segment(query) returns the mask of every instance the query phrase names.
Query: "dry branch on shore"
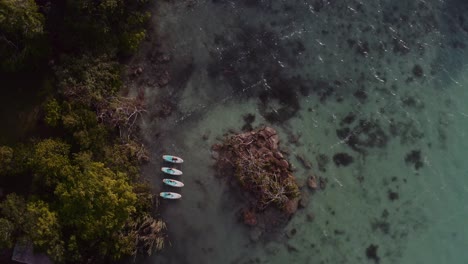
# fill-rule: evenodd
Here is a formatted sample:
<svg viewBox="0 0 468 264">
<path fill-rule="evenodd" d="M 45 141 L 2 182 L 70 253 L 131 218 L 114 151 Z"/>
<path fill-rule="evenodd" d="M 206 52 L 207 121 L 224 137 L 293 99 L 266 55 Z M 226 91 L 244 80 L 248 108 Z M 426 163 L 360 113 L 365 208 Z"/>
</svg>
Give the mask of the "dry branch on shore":
<svg viewBox="0 0 468 264">
<path fill-rule="evenodd" d="M 98 108 L 98 112 L 97 116 L 100 121 L 111 127 L 118 128 L 121 138 L 130 138 L 136 128 L 136 124 L 138 119 L 146 112 L 144 105 L 144 100 L 142 96 L 137 98 L 117 97 L 111 97 L 101 102 Z"/>
</svg>

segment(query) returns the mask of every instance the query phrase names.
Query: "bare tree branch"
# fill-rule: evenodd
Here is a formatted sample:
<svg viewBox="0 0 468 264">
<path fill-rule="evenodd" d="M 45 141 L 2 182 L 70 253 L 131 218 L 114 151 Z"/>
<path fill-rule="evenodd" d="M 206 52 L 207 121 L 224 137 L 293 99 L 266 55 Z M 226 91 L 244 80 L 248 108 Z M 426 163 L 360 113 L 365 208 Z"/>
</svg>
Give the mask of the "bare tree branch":
<svg viewBox="0 0 468 264">
<path fill-rule="evenodd" d="M 136 123 L 143 114 L 147 112 L 144 106 L 143 98 L 139 97 L 135 98 L 119 97 L 111 97 L 105 100 L 99 104 L 97 116 L 100 121 L 111 127 L 117 128 L 119 129 L 120 137 L 124 139 L 130 139 L 132 135 L 136 128 Z"/>
</svg>

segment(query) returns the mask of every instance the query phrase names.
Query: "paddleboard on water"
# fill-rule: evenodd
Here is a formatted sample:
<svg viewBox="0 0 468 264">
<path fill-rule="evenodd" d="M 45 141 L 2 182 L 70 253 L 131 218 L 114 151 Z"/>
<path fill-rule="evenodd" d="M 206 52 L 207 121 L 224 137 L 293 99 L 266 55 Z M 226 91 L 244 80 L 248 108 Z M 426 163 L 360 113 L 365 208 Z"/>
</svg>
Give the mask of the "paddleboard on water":
<svg viewBox="0 0 468 264">
<path fill-rule="evenodd" d="M 184 162 L 182 158 L 176 156 L 170 155 L 163 155 L 162 158 L 166 161 L 173 163 L 182 163 Z"/>
<path fill-rule="evenodd" d="M 162 172 L 172 175 L 182 175 L 182 171 L 178 170 L 174 168 L 164 167 L 162 167 L 161 170 Z"/>
<path fill-rule="evenodd" d="M 185 184 L 181 182 L 176 180 L 170 179 L 163 179 L 163 183 L 165 183 L 167 185 L 174 187 L 183 187 L 184 185 Z"/>
<path fill-rule="evenodd" d="M 172 192 L 162 192 L 160 193 L 160 197 L 161 197 L 165 199 L 180 199 L 182 196 L 180 194 Z"/>
</svg>

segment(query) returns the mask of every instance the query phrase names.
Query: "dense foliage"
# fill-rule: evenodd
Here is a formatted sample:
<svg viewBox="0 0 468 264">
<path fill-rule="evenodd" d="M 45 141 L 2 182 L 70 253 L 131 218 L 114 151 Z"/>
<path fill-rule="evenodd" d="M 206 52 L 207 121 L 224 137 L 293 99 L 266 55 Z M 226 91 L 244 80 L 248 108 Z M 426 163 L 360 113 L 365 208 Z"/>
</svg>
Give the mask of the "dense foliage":
<svg viewBox="0 0 468 264">
<path fill-rule="evenodd" d="M 165 223 L 152 217 L 153 201 L 150 190 L 139 178 L 139 166 L 148 159 L 146 151 L 135 135 L 135 122 L 144 111 L 143 98 L 125 98 L 118 94 L 122 85 L 119 59 L 134 52 L 145 37 L 144 26 L 150 15 L 145 11 L 146 0 L 66 0 L 62 1 L 0 0 L 0 77 L 6 76 L 12 84 L 15 78 L 23 79 L 35 74 L 44 74 L 49 87 L 36 87 L 46 93 L 46 99 L 42 104 L 40 127 L 42 132 L 26 142 L 0 146 L 0 179 L 13 179 L 19 177 L 31 181 L 21 195 L 4 189 L 8 194 L 0 199 L 0 248 L 11 248 L 16 243 L 32 243 L 35 250 L 44 252 L 57 263 L 100 263 L 139 253 L 152 253 L 154 249 L 161 249 L 164 244 Z"/>
<path fill-rule="evenodd" d="M 29 63 L 33 63 L 34 60 L 45 56 L 45 48 L 44 15 L 39 12 L 37 4 L 32 0 L 0 0 L 0 69 L 4 71 L 14 71 L 26 66 Z"/>
</svg>

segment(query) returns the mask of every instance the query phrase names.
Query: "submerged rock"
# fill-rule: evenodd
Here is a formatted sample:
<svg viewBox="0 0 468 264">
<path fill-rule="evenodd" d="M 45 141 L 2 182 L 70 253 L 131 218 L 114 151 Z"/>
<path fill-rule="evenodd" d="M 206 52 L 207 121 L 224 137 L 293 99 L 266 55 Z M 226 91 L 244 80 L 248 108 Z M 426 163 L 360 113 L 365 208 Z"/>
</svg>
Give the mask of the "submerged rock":
<svg viewBox="0 0 468 264">
<path fill-rule="evenodd" d="M 286 203 L 285 208 L 285 212 L 291 215 L 295 213 L 298 209 L 299 205 L 299 198 L 293 198 L 295 199 L 288 200 Z"/>
<path fill-rule="evenodd" d="M 380 257 L 378 255 L 378 250 L 379 246 L 378 245 L 370 244 L 366 249 L 366 255 L 368 259 L 373 260 L 374 260 L 374 263 L 379 263 L 380 261 Z"/>
<path fill-rule="evenodd" d="M 296 157 L 301 163 L 302 164 L 304 168 L 309 169 L 313 168 L 312 167 L 311 163 L 303 156 L 305 155 L 297 154 Z"/>
<path fill-rule="evenodd" d="M 346 153 L 338 153 L 333 156 L 333 160 L 336 165 L 336 166 L 340 167 L 341 166 L 347 166 L 353 162 L 354 160 L 354 158 L 348 154 Z"/>
<path fill-rule="evenodd" d="M 301 193 L 301 197 L 299 203 L 299 208 L 306 208 L 308 206 L 310 198 L 309 193 L 306 191 Z"/>
<path fill-rule="evenodd" d="M 309 188 L 313 190 L 316 190 L 318 187 L 317 180 L 315 176 L 313 175 L 309 177 L 307 183 Z"/>
<path fill-rule="evenodd" d="M 297 229 L 295 228 L 293 228 L 289 230 L 286 234 L 287 237 L 290 238 L 294 237 L 297 232 Z"/>
<path fill-rule="evenodd" d="M 308 222 L 313 222 L 315 219 L 315 215 L 312 213 L 310 213 L 306 215 L 306 218 Z"/>
<path fill-rule="evenodd" d="M 243 213 L 243 221 L 246 225 L 253 226 L 257 225 L 258 221 L 257 222 L 257 217 L 255 211 L 251 210 L 244 210 Z"/>
<path fill-rule="evenodd" d="M 319 185 L 321 190 L 324 190 L 326 187 L 328 181 L 324 178 L 323 177 L 319 177 Z"/>
</svg>

